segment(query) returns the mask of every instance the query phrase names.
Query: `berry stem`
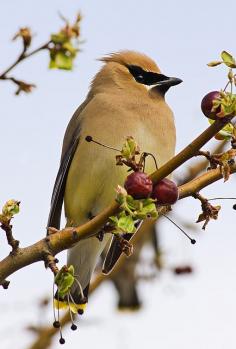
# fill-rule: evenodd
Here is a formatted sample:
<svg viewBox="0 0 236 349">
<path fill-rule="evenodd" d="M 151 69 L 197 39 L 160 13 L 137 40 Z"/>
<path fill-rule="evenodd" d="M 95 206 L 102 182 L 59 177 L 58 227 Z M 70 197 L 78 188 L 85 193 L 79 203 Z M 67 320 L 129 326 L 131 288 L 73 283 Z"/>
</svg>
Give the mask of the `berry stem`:
<svg viewBox="0 0 236 349">
<path fill-rule="evenodd" d="M 176 226 L 186 237 L 190 240 L 191 244 L 195 244 L 196 242 L 196 240 L 190 237 L 181 227 L 177 224 L 168 216 L 163 213 L 160 214 L 163 216 Z"/>
<path fill-rule="evenodd" d="M 101 143 L 95 140 L 90 136 L 86 136 L 85 139 L 87 142 L 92 142 L 96 144 L 106 148 L 112 150 L 119 152 L 120 152 L 122 151 L 118 149 L 107 145 Z"/>
</svg>

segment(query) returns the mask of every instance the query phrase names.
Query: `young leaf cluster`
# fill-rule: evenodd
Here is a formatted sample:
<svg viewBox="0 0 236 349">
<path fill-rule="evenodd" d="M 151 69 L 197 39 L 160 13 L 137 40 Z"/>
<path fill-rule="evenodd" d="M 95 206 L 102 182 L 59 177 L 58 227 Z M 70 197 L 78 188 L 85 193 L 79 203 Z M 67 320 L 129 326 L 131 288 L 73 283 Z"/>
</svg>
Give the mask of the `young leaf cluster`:
<svg viewBox="0 0 236 349">
<path fill-rule="evenodd" d="M 0 223 L 3 224 L 9 224 L 10 220 L 12 219 L 14 215 L 19 213 L 20 207 L 19 209 L 20 202 L 13 199 L 9 200 L 4 204 L 4 205 L 2 209 L 2 213 L 0 215 Z"/>
<path fill-rule="evenodd" d="M 57 289 L 58 295 L 60 299 L 64 299 L 65 297 L 69 292 L 73 284 L 75 279 L 74 276 L 74 268 L 71 264 L 69 267 L 65 266 L 62 267 L 57 274 L 54 281 L 57 286 Z"/>
<path fill-rule="evenodd" d="M 76 19 L 73 25 L 70 25 L 68 21 L 66 21 L 66 26 L 57 33 L 51 35 L 51 43 L 49 47 L 50 55 L 50 59 L 49 68 L 53 69 L 57 69 L 72 70 L 74 61 L 79 50 L 80 23 L 82 18 L 80 14 L 79 14 Z"/>
<path fill-rule="evenodd" d="M 147 218 L 152 218 L 156 219 L 158 216 L 158 214 L 155 203 L 156 200 L 149 198 L 144 199 L 136 200 L 130 195 L 128 195 L 124 188 L 119 187 L 117 196 L 116 201 L 120 204 L 121 212 L 116 216 L 112 216 L 109 218 L 111 222 L 114 229 L 113 233 L 115 234 L 130 233 L 131 234 L 135 232 L 135 223 L 140 220 Z"/>
</svg>

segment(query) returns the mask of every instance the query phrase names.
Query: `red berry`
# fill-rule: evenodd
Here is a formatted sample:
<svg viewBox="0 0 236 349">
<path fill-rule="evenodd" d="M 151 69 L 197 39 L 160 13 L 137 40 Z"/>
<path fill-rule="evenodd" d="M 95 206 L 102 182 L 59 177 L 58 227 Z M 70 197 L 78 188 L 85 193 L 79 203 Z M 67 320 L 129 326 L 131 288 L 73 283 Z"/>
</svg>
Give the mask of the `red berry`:
<svg viewBox="0 0 236 349">
<path fill-rule="evenodd" d="M 217 119 L 217 115 L 220 111 L 220 107 L 219 107 L 213 112 L 211 111 L 213 106 L 213 101 L 218 98 L 220 97 L 220 93 L 217 91 L 212 91 L 204 96 L 201 103 L 201 108 L 204 115 L 209 118 L 215 120 Z"/>
<path fill-rule="evenodd" d="M 144 199 L 148 197 L 149 197 L 152 192 L 153 186 L 152 182 L 148 175 L 142 172 L 132 172 L 126 179 L 124 186 L 128 193 L 130 195 L 135 199 Z"/>
<path fill-rule="evenodd" d="M 153 190 L 152 194 L 152 198 L 158 200 L 155 202 L 159 205 L 171 205 L 175 203 L 178 199 L 179 195 L 178 188 L 175 183 L 167 178 L 165 178 L 156 184 L 156 185 Z"/>
</svg>

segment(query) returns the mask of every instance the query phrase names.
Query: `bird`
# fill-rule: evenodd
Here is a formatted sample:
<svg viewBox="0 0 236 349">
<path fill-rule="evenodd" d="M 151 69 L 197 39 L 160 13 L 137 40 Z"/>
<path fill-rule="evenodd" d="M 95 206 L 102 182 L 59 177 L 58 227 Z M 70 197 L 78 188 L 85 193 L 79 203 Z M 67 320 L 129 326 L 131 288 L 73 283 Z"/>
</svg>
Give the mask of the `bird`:
<svg viewBox="0 0 236 349">
<path fill-rule="evenodd" d="M 91 143 L 86 142 L 86 137 L 90 135 L 102 143 L 120 149 L 127 136 L 132 136 L 143 151 L 151 153 L 156 159 L 158 166 L 161 166 L 174 156 L 176 140 L 176 132 L 173 112 L 165 100 L 165 95 L 169 88 L 182 83 L 181 79 L 164 75 L 155 62 L 145 54 L 134 51 L 126 50 L 106 55 L 100 59 L 102 66 L 91 82 L 90 89 L 85 100 L 77 109 L 70 120 L 64 135 L 60 165 L 55 182 L 51 200 L 51 205 L 47 227 L 53 227 L 59 230 L 63 203 L 66 220 L 66 227 L 82 225 L 100 213 L 116 197 L 115 188 L 119 185 L 123 185 L 128 173 L 124 166 L 116 166 L 114 151 L 110 150 Z M 115 239 L 109 234 L 105 234 L 102 240 L 94 236 L 79 242 L 69 249 L 67 261 L 68 265 L 73 265 L 78 282 L 73 284 L 71 291 L 71 296 L 77 311 L 83 312 L 88 300 L 89 285 L 94 270 L 99 257 L 110 242 L 110 246 L 104 264 L 103 271 L 108 274 L 122 253 Z M 145 163 L 145 172 L 152 173 L 155 169 L 155 165 L 151 159 Z M 63 300 L 58 300 L 57 308 L 64 305 Z"/>
</svg>

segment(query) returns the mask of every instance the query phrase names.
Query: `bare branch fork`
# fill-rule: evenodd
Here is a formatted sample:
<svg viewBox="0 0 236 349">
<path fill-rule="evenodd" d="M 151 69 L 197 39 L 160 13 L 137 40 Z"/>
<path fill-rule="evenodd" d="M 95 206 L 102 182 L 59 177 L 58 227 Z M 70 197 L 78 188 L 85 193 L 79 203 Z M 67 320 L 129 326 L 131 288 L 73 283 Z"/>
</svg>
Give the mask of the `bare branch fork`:
<svg viewBox="0 0 236 349">
<path fill-rule="evenodd" d="M 47 49 L 48 49 L 51 42 L 52 41 L 49 41 L 44 44 L 40 46 L 36 49 L 28 53 L 26 53 L 26 48 L 24 47 L 22 52 L 13 64 L 10 65 L 4 72 L 0 74 L 0 79 L 9 79 L 9 77 L 7 77 L 7 74 L 21 62 L 26 59 L 37 53 L 42 50 Z"/>
<path fill-rule="evenodd" d="M 50 53 L 50 60 L 49 67 L 59 69 L 72 70 L 73 66 L 73 61 L 77 55 L 78 49 L 77 44 L 79 43 L 80 31 L 80 24 L 82 17 L 80 13 L 78 13 L 74 22 L 75 23 L 70 24 L 69 21 L 60 15 L 60 16 L 64 23 L 64 26 L 56 33 L 52 34 L 50 39 L 44 44 L 33 50 L 29 52 L 31 46 L 32 38 L 32 33 L 30 28 L 26 27 L 20 28 L 13 38 L 13 40 L 20 38 L 22 42 L 23 46 L 20 53 L 13 63 L 0 74 L 0 80 L 7 80 L 12 82 L 18 87 L 16 93 L 14 94 L 18 95 L 22 92 L 29 93 L 35 85 L 15 78 L 14 76 L 10 76 L 9 73 L 21 62 L 43 50 L 48 50 Z M 58 55 L 60 55 L 60 60 L 57 59 Z"/>
<path fill-rule="evenodd" d="M 12 255 L 16 254 L 19 247 L 19 241 L 14 238 L 13 235 L 12 230 L 12 226 L 9 222 L 9 224 L 3 224 L 2 222 L 1 227 L 4 231 L 5 231 L 8 244 L 12 247 L 12 251 L 9 253 Z"/>
<path fill-rule="evenodd" d="M 0 284 L 4 284 L 5 280 L 13 273 L 26 266 L 39 261 L 43 261 L 50 267 L 55 275 L 56 269 L 54 256 L 60 252 L 71 247 L 80 240 L 96 235 L 98 230 L 106 223 L 110 216 L 117 214 L 119 211 L 119 205 L 115 200 L 110 206 L 90 221 L 80 226 L 71 228 L 67 228 L 60 231 L 57 231 L 32 245 L 24 248 L 18 248 L 14 255 L 10 254 L 0 262 Z M 154 184 L 167 176 L 189 159 L 194 156 L 202 147 L 230 121 L 232 117 L 226 117 L 218 120 L 210 126 L 192 142 L 178 154 L 150 176 Z M 180 199 L 191 196 L 206 186 L 222 178 L 221 170 L 217 168 L 206 173 L 179 187 L 180 193 Z M 232 173 L 236 172 L 236 164 L 230 166 Z"/>
<path fill-rule="evenodd" d="M 16 94 L 20 94 L 18 93 L 23 89 L 30 91 L 35 85 L 30 83 L 27 83 L 21 80 L 19 80 L 12 76 L 9 76 L 8 73 L 12 71 L 16 66 L 24 60 L 34 55 L 43 50 L 48 49 L 51 42 L 51 40 L 40 46 L 34 50 L 28 53 L 27 52 L 28 46 L 24 45 L 21 53 L 18 57 L 5 71 L 0 74 L 0 80 L 6 80 L 11 81 L 16 85 L 18 86 L 18 91 L 17 89 Z"/>
</svg>

